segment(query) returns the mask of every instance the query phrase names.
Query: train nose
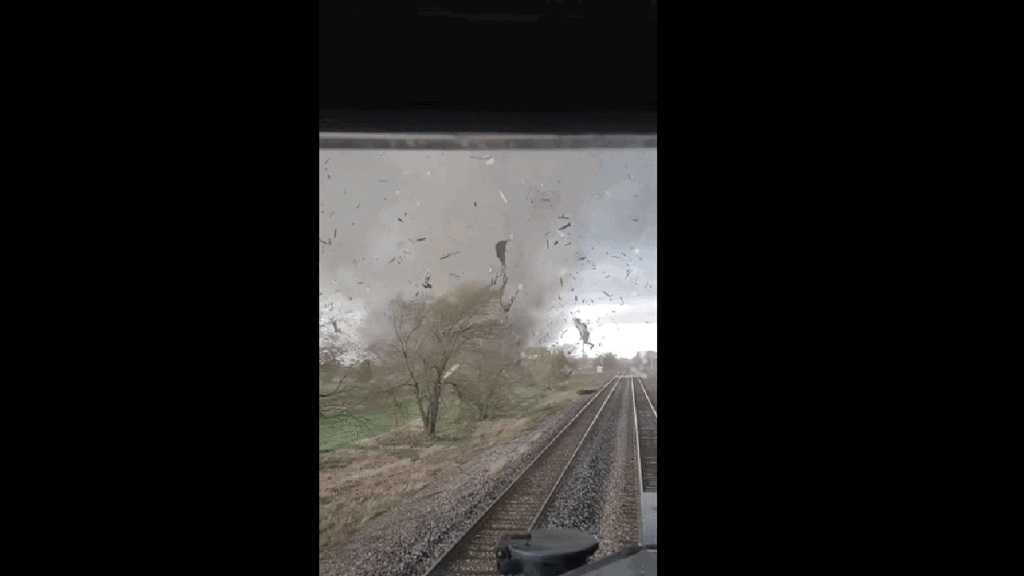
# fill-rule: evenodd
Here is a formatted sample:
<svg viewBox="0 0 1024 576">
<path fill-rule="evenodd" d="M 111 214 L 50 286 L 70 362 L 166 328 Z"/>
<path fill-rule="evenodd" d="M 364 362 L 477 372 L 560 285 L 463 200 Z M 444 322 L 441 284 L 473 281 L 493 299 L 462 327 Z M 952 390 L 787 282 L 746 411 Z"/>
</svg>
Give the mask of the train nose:
<svg viewBox="0 0 1024 576">
<path fill-rule="evenodd" d="M 526 576 L 555 576 L 584 565 L 588 557 L 594 553 L 599 546 L 597 537 L 582 531 L 563 529 L 538 529 L 526 534 L 518 534 L 503 536 L 499 541 L 496 551 L 498 570 L 501 574 L 517 574 L 521 572 Z"/>
</svg>

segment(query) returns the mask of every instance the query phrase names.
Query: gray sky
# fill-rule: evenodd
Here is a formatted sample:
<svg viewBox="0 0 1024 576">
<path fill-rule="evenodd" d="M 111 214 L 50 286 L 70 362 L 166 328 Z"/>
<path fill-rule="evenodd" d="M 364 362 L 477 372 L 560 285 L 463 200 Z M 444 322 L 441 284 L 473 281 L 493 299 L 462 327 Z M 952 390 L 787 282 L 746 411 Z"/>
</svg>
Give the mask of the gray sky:
<svg viewBox="0 0 1024 576">
<path fill-rule="evenodd" d="M 392 297 L 430 291 L 439 296 L 466 280 L 489 284 L 501 268 L 494 244 L 511 238 L 506 249 L 507 294 L 516 296 L 510 313 L 530 320 L 530 345 L 580 342 L 571 318 L 576 317 L 587 323 L 594 349 L 587 348 L 588 357 L 609 351 L 631 358 L 637 350 L 656 350 L 657 291 L 657 149 L 517 150 L 464 151 L 460 150 L 319 150 L 319 289 L 323 325 L 324 311 L 357 341 L 365 339 L 366 319 L 375 317 Z"/>
</svg>

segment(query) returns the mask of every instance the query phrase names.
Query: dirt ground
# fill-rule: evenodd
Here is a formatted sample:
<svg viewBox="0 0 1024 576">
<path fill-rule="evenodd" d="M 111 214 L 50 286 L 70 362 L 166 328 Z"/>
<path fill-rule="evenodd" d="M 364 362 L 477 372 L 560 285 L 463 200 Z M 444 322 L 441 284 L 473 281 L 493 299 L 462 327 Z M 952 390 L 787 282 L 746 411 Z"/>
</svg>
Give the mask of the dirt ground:
<svg viewBox="0 0 1024 576">
<path fill-rule="evenodd" d="M 457 441 L 429 440 L 423 435 L 422 421 L 417 417 L 400 428 L 386 434 L 360 441 L 358 448 L 348 448 L 320 454 L 319 492 L 320 500 L 320 547 L 341 543 L 353 536 L 364 523 L 406 502 L 419 492 L 460 472 L 459 467 L 490 448 L 503 444 L 529 433 L 544 417 L 580 397 L 576 390 L 591 385 L 584 384 L 547 395 L 538 405 L 519 418 L 508 418 L 478 423 L 476 430 Z M 489 473 L 495 474 L 502 469 L 503 461 L 492 464 Z"/>
</svg>

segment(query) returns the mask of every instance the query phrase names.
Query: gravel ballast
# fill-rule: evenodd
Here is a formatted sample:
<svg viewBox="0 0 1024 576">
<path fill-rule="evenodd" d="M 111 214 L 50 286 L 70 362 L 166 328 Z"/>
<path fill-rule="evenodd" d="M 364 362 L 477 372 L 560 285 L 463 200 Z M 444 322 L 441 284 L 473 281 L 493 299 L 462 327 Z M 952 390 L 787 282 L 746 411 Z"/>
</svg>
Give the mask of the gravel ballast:
<svg viewBox="0 0 1024 576">
<path fill-rule="evenodd" d="M 548 512 L 540 518 L 538 528 L 560 528 L 580 530 L 598 536 L 599 548 L 589 561 L 599 560 L 639 541 L 638 516 L 638 490 L 631 402 L 628 379 L 623 379 L 602 413 L 600 419 L 584 444 L 554 497 Z"/>
<path fill-rule="evenodd" d="M 476 519 L 501 493 L 569 421 L 590 398 L 586 396 L 574 401 L 559 412 L 544 419 L 534 430 L 519 438 L 491 449 L 462 466 L 459 474 L 427 487 L 409 502 L 368 522 L 351 538 L 344 543 L 320 550 L 320 576 L 419 576 L 468 530 Z"/>
</svg>

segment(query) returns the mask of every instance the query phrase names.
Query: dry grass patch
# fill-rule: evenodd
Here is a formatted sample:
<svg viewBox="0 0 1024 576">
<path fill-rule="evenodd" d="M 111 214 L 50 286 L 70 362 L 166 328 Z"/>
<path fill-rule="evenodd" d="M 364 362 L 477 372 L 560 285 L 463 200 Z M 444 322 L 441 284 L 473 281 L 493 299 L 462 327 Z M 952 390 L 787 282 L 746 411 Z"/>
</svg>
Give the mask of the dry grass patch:
<svg viewBox="0 0 1024 576">
<path fill-rule="evenodd" d="M 546 416 L 561 409 L 567 404 L 580 398 L 576 390 L 584 387 L 595 388 L 595 382 L 580 382 L 538 396 L 535 401 L 521 407 L 516 417 L 488 420 L 476 423 L 475 430 L 469 434 L 447 432 L 434 439 L 424 437 L 421 419 L 413 418 L 395 430 L 363 441 L 352 447 L 320 453 L 320 547 L 343 542 L 351 537 L 364 523 L 410 500 L 419 492 L 460 473 L 460 467 L 487 450 L 525 436 Z M 512 453 L 489 467 L 489 473 L 495 475 L 527 449 L 528 442 L 523 442 Z"/>
</svg>

